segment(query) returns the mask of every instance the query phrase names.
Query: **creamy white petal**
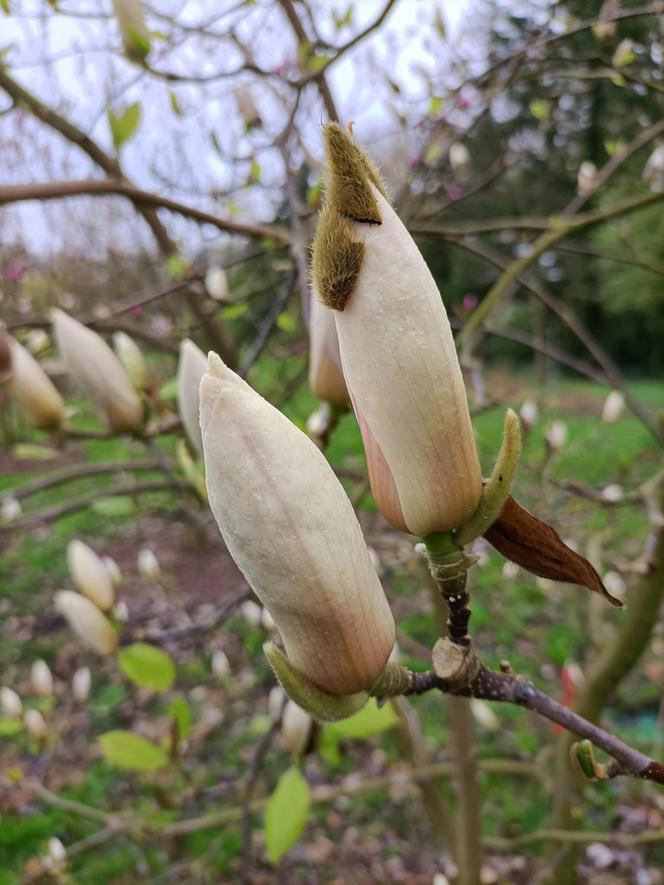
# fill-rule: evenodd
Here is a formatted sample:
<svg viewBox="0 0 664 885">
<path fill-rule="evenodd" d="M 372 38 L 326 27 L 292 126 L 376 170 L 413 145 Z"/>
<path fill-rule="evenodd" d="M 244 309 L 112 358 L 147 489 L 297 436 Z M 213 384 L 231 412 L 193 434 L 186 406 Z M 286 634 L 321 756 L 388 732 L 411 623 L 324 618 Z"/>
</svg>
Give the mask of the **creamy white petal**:
<svg viewBox="0 0 664 885">
<path fill-rule="evenodd" d="M 178 410 L 187 437 L 200 456 L 203 452 L 199 414 L 199 389 L 201 380 L 207 369 L 207 358 L 199 348 L 189 339 L 184 339 L 180 345 L 177 374 Z"/>
</svg>

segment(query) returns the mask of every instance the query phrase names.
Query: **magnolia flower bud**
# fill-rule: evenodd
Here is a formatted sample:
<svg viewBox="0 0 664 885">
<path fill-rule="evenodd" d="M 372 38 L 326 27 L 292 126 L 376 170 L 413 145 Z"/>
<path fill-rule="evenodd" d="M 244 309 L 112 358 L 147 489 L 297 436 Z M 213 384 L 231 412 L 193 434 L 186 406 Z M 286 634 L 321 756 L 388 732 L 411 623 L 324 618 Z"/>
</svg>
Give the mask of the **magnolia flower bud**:
<svg viewBox="0 0 664 885">
<path fill-rule="evenodd" d="M 150 35 L 145 22 L 142 0 L 113 0 L 113 9 L 119 26 L 125 53 L 132 60 L 140 62 L 146 58 L 150 51 Z"/>
<path fill-rule="evenodd" d="M 15 498 L 11 496 L 3 497 L 0 506 L 0 520 L 5 523 L 9 523 L 19 518 L 22 514 L 22 508 L 20 502 Z"/>
<path fill-rule="evenodd" d="M 449 149 L 449 162 L 453 172 L 458 175 L 463 175 L 469 171 L 471 163 L 471 157 L 467 147 L 463 144 L 459 142 L 453 142 Z"/>
<path fill-rule="evenodd" d="M 313 725 L 313 718 L 293 701 L 289 700 L 285 706 L 281 721 L 281 733 L 286 748 L 295 755 L 301 755 L 306 749 L 310 739 Z"/>
<path fill-rule="evenodd" d="M 139 552 L 137 559 L 138 572 L 145 578 L 152 583 L 157 583 L 161 575 L 161 570 L 158 558 L 154 552 L 149 547 L 143 547 Z"/>
<path fill-rule="evenodd" d="M 66 848 L 58 837 L 53 837 L 48 840 L 47 851 L 49 859 L 54 867 L 61 870 L 66 866 L 67 856 Z"/>
<path fill-rule="evenodd" d="M 6 384 L 6 389 L 19 408 L 38 429 L 45 429 L 58 424 L 62 415 L 64 404 L 63 399 L 40 365 L 28 351 L 14 339 L 8 338 L 7 340 L 11 354 L 11 373 Z"/>
<path fill-rule="evenodd" d="M 222 679 L 230 674 L 230 664 L 227 656 L 223 650 L 219 649 L 213 653 L 211 661 L 211 668 L 213 673 L 217 678 Z"/>
<path fill-rule="evenodd" d="M 344 407 L 349 404 L 349 395 L 343 375 L 339 346 L 333 311 L 321 304 L 315 290 L 311 298 L 309 364 L 309 385 L 316 398 Z"/>
<path fill-rule="evenodd" d="M 483 485 L 462 375 L 450 327 L 436 284 L 416 245 L 386 199 L 380 175 L 363 152 L 340 126 L 331 124 L 325 127 L 328 167 L 326 202 L 320 217 L 313 253 L 312 276 L 323 303 L 334 308 L 344 375 L 362 433 L 373 495 L 383 515 L 396 528 L 422 537 L 457 528 L 475 513 Z"/>
<path fill-rule="evenodd" d="M 262 616 L 262 610 L 260 606 L 252 600 L 247 600 L 240 605 L 240 612 L 249 625 L 254 628 L 258 628 L 261 626 Z"/>
<path fill-rule="evenodd" d="M 53 693 L 53 677 L 50 669 L 45 661 L 40 659 L 33 662 L 31 669 L 30 682 L 31 688 L 34 694 L 39 697 L 50 697 Z"/>
<path fill-rule="evenodd" d="M 229 297 L 229 288 L 228 279 L 225 270 L 219 266 L 211 266 L 206 270 L 205 281 L 205 287 L 210 297 L 216 301 L 227 301 Z"/>
<path fill-rule="evenodd" d="M 47 725 L 40 711 L 31 707 L 25 711 L 23 719 L 26 730 L 31 737 L 37 740 L 41 740 L 47 735 Z"/>
<path fill-rule="evenodd" d="M 644 167 L 642 175 L 645 180 L 648 181 L 652 190 L 660 191 L 664 189 L 664 144 L 659 144 L 650 155 Z"/>
<path fill-rule="evenodd" d="M 143 406 L 124 369 L 113 351 L 99 335 L 59 309 L 54 309 L 51 314 L 56 342 L 60 354 L 69 372 L 92 402 L 98 413 L 113 431 L 120 432 L 133 431 L 141 424 L 143 413 Z"/>
<path fill-rule="evenodd" d="M 537 422 L 539 415 L 537 403 L 534 399 L 528 399 L 524 401 L 520 410 L 520 417 L 526 430 L 531 430 Z"/>
<path fill-rule="evenodd" d="M 113 609 L 113 613 L 116 620 L 121 623 L 127 623 L 129 620 L 129 612 L 127 604 L 124 600 L 119 600 L 116 604 Z"/>
<path fill-rule="evenodd" d="M 207 359 L 201 350 L 189 339 L 184 339 L 180 345 L 177 373 L 178 411 L 186 434 L 190 442 L 200 456 L 203 452 L 199 415 L 199 389 L 201 380 L 207 369 Z"/>
<path fill-rule="evenodd" d="M 122 573 L 116 561 L 111 556 L 106 555 L 102 557 L 102 561 L 110 575 L 114 587 L 119 587 L 122 583 Z"/>
<path fill-rule="evenodd" d="M 55 608 L 67 621 L 72 629 L 84 643 L 97 653 L 103 655 L 110 655 L 116 651 L 118 638 L 117 634 L 110 622 L 90 599 L 78 593 L 70 591 L 58 591 L 55 596 Z"/>
<path fill-rule="evenodd" d="M 563 420 L 555 420 L 545 429 L 545 441 L 547 446 L 551 452 L 559 452 L 564 446 L 567 439 L 567 426 Z"/>
<path fill-rule="evenodd" d="M 618 421 L 622 414 L 625 406 L 625 402 L 624 395 L 619 390 L 613 390 L 608 395 L 604 403 L 602 413 L 602 421 L 605 423 L 614 423 Z"/>
<path fill-rule="evenodd" d="M 498 731 L 500 727 L 500 722 L 490 705 L 481 699 L 472 698 L 470 702 L 471 710 L 473 717 L 479 726 L 485 731 L 490 733 L 494 733 Z"/>
<path fill-rule="evenodd" d="M 136 391 L 142 391 L 148 388 L 148 371 L 142 351 L 133 339 L 121 330 L 113 334 L 113 347 L 118 358 Z"/>
<path fill-rule="evenodd" d="M 622 500 L 624 494 L 622 486 L 616 483 L 608 485 L 602 489 L 601 495 L 602 499 L 608 502 L 616 503 Z"/>
<path fill-rule="evenodd" d="M 21 717 L 23 710 L 23 706 L 20 696 L 12 689 L 6 686 L 0 687 L 0 707 L 5 715 L 12 717 Z"/>
<path fill-rule="evenodd" d="M 88 700 L 91 688 L 91 670 L 87 667 L 80 667 L 75 672 L 72 678 L 71 688 L 73 697 L 75 701 L 82 703 Z"/>
<path fill-rule="evenodd" d="M 67 557 L 69 573 L 77 588 L 99 608 L 103 611 L 107 611 L 113 606 L 115 594 L 112 577 L 107 567 L 95 552 L 87 544 L 77 539 L 69 542 L 67 549 Z"/>
<path fill-rule="evenodd" d="M 235 91 L 234 96 L 237 108 L 247 130 L 251 129 L 262 124 L 262 120 L 257 109 L 250 89 L 246 86 L 241 86 Z"/>
<path fill-rule="evenodd" d="M 252 588 L 271 613 L 281 635 L 290 663 L 313 683 L 331 694 L 347 695 L 369 687 L 382 672 L 394 642 L 395 630 L 392 615 L 371 561 L 354 510 L 335 474 L 317 447 L 281 413 L 264 400 L 212 353 L 208 371 L 201 383 L 201 425 L 210 505 L 230 552 Z"/>
<path fill-rule="evenodd" d="M 596 188 L 597 184 L 597 168 L 593 162 L 585 161 L 580 164 L 577 176 L 577 192 L 580 196 L 585 197 L 592 195 Z"/>
<path fill-rule="evenodd" d="M 268 697 L 268 712 L 271 719 L 275 720 L 280 717 L 286 699 L 286 695 L 283 689 L 278 684 L 270 690 Z"/>
</svg>

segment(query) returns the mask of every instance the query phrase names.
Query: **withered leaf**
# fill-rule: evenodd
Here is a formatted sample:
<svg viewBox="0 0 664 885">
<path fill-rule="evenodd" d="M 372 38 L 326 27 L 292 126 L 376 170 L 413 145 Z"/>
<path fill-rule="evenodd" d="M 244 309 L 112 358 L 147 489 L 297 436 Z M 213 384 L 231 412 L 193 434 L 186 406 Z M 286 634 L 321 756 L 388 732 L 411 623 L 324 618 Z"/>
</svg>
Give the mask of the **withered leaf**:
<svg viewBox="0 0 664 885">
<path fill-rule="evenodd" d="M 614 606 L 622 607 L 622 602 L 610 594 L 605 588 L 599 575 L 590 562 L 569 548 L 562 540 L 554 529 L 522 507 L 510 496 L 507 500 L 498 518 L 487 531 L 484 536 L 502 555 L 532 573 L 541 577 L 582 585 L 605 596 Z"/>
</svg>

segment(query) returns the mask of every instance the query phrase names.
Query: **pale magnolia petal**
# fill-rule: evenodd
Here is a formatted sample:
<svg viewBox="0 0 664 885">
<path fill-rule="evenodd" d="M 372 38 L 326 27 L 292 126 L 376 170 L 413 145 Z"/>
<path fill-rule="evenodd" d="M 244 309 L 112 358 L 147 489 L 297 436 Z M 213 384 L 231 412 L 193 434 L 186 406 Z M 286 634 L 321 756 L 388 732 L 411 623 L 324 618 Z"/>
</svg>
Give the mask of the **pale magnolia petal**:
<svg viewBox="0 0 664 885">
<path fill-rule="evenodd" d="M 617 390 L 613 390 L 608 395 L 604 403 L 602 413 L 602 420 L 606 423 L 614 423 L 618 421 L 624 411 L 625 403 L 625 399 L 623 393 Z"/>
<path fill-rule="evenodd" d="M 24 724 L 27 731 L 31 737 L 37 740 L 41 740 L 47 735 L 47 725 L 40 711 L 33 708 L 25 710 L 24 719 Z"/>
<path fill-rule="evenodd" d="M 65 862 L 67 858 L 67 853 L 65 847 L 59 838 L 53 837 L 48 840 L 47 850 L 48 855 L 56 866 L 62 866 Z"/>
<path fill-rule="evenodd" d="M 270 691 L 268 697 L 268 712 L 271 719 L 276 720 L 280 717 L 286 698 L 286 694 L 280 685 L 275 685 Z"/>
<path fill-rule="evenodd" d="M 180 344 L 177 374 L 178 410 L 186 435 L 192 445 L 200 456 L 203 452 L 199 414 L 199 389 L 201 380 L 207 369 L 207 359 L 203 352 L 189 339 L 185 339 Z"/>
<path fill-rule="evenodd" d="M 37 428 L 44 429 L 57 425 L 61 418 L 64 407 L 63 399 L 38 362 L 25 348 L 14 339 L 7 338 L 11 355 L 11 373 L 5 387 L 11 398 L 25 415 Z"/>
<path fill-rule="evenodd" d="M 39 659 L 34 661 L 31 667 L 30 683 L 33 693 L 40 697 L 50 697 L 53 693 L 53 677 L 50 669 L 48 665 L 45 661 Z"/>
<path fill-rule="evenodd" d="M 341 365 L 339 346 L 333 311 L 321 304 L 316 291 L 312 291 L 309 335 L 310 339 L 309 356 L 309 385 L 316 398 L 341 406 L 348 406 L 349 396 Z"/>
<path fill-rule="evenodd" d="M 585 161 L 580 164 L 577 176 L 577 192 L 579 196 L 586 197 L 590 196 L 595 190 L 597 186 L 597 168 L 593 162 Z"/>
<path fill-rule="evenodd" d="M 116 354 L 136 391 L 144 391 L 148 386 L 148 371 L 142 351 L 134 340 L 124 332 L 118 331 L 113 334 L 113 345 Z"/>
<path fill-rule="evenodd" d="M 91 688 L 91 670 L 87 667 L 81 667 L 76 670 L 72 678 L 71 686 L 73 698 L 78 702 L 82 703 L 88 700 Z"/>
<path fill-rule="evenodd" d="M 318 686 L 335 694 L 350 694 L 369 687 L 383 670 L 394 641 L 395 625 L 350 501 L 323 455 L 305 435 L 223 364 L 216 355 L 211 353 L 209 370 L 201 382 L 201 422 L 210 505 L 230 552 L 249 583 L 273 617 L 292 665 Z"/>
<path fill-rule="evenodd" d="M 80 594 L 70 591 L 59 591 L 55 597 L 55 608 L 67 621 L 82 642 L 101 655 L 110 655 L 116 651 L 118 640 L 117 633 L 110 622 L 90 599 Z"/>
<path fill-rule="evenodd" d="M 99 335 L 59 309 L 52 310 L 53 327 L 58 350 L 71 376 L 93 403 L 98 413 L 113 431 L 124 432 L 135 430 L 142 422 L 143 405 L 121 363 L 108 345 Z"/>
<path fill-rule="evenodd" d="M 309 714 L 293 701 L 289 700 L 285 706 L 281 721 L 281 733 L 286 748 L 295 755 L 301 755 L 306 749 L 310 739 L 313 725 L 313 719 Z"/>
<path fill-rule="evenodd" d="M 106 555 L 101 558 L 109 573 L 114 586 L 119 587 L 122 583 L 123 580 L 122 573 L 118 564 L 112 557 Z"/>
<path fill-rule="evenodd" d="M 467 398 L 450 326 L 435 281 L 410 235 L 383 196 L 371 185 L 382 219 L 381 225 L 352 224 L 354 236 L 365 244 L 358 279 L 344 310 L 334 312 L 345 376 L 360 425 L 367 454 L 372 489 L 382 513 L 396 527 L 422 537 L 434 532 L 452 530 L 467 520 L 477 508 L 482 486 L 478 456 L 468 409 Z"/>
<path fill-rule="evenodd" d="M 6 686 L 0 687 L 0 708 L 4 714 L 10 717 L 21 717 L 23 710 L 23 705 L 20 696 L 12 689 Z"/>
<path fill-rule="evenodd" d="M 87 544 L 77 539 L 69 542 L 67 549 L 67 557 L 69 573 L 77 588 L 99 608 L 105 612 L 113 606 L 115 597 L 113 579 L 106 565 L 96 553 Z"/>
<path fill-rule="evenodd" d="M 229 298 L 229 288 L 228 279 L 225 270 L 219 266 L 210 266 L 206 272 L 205 279 L 205 288 L 212 299 L 218 301 L 227 301 Z"/>
</svg>

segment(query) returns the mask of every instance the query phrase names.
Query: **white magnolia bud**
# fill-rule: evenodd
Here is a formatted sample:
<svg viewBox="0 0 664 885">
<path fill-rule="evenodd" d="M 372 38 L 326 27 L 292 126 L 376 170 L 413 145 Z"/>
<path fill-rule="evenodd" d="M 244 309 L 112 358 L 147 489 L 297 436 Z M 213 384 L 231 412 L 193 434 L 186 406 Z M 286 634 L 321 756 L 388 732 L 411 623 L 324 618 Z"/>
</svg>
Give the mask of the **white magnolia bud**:
<svg viewBox="0 0 664 885">
<path fill-rule="evenodd" d="M 123 578 L 121 570 L 117 563 L 112 557 L 106 555 L 102 557 L 102 561 L 109 573 L 114 587 L 119 587 L 122 583 Z"/>
<path fill-rule="evenodd" d="M 324 127 L 328 159 L 327 195 L 314 244 L 312 274 L 322 301 L 334 310 L 344 375 L 362 433 L 372 491 L 379 509 L 393 527 L 420 537 L 457 528 L 476 512 L 482 489 L 480 467 L 464 384 L 450 325 L 436 284 L 414 241 L 386 199 L 379 173 L 345 130 L 334 123 Z"/>
<path fill-rule="evenodd" d="M 217 678 L 222 679 L 226 677 L 230 674 L 230 664 L 227 656 L 223 650 L 219 649 L 213 653 L 211 661 L 211 668 L 213 673 Z"/>
<path fill-rule="evenodd" d="M 187 437 L 199 456 L 203 453 L 199 415 L 199 389 L 201 380 L 207 369 L 207 358 L 199 348 L 189 339 L 185 339 L 180 343 L 177 373 L 178 411 Z"/>
<path fill-rule="evenodd" d="M 449 161 L 453 172 L 458 175 L 463 175 L 469 171 L 471 164 L 471 156 L 467 147 L 463 144 L 459 142 L 453 142 L 449 149 Z"/>
<path fill-rule="evenodd" d="M 143 415 L 143 405 L 121 363 L 108 345 L 99 335 L 59 309 L 54 309 L 51 314 L 56 342 L 61 357 L 74 381 L 80 386 L 92 402 L 101 418 L 106 422 L 110 429 L 116 432 L 134 431 L 141 423 Z"/>
<path fill-rule="evenodd" d="M 148 547 L 142 547 L 138 554 L 137 561 L 138 570 L 141 576 L 142 576 L 152 583 L 157 583 L 161 576 L 161 570 L 158 558 L 154 552 Z"/>
<path fill-rule="evenodd" d="M 664 189 L 664 144 L 659 144 L 653 151 L 646 162 L 643 171 L 643 177 L 650 185 L 653 190 L 660 191 Z"/>
<path fill-rule="evenodd" d="M 101 655 L 109 655 L 114 653 L 117 647 L 118 635 L 110 622 L 90 599 L 78 593 L 70 591 L 58 591 L 55 596 L 55 608 L 67 621 L 82 642 Z"/>
<path fill-rule="evenodd" d="M 91 687 L 91 672 L 89 668 L 84 666 L 77 669 L 72 678 L 71 689 L 72 687 L 72 695 L 75 701 L 82 703 L 86 702 L 89 698 Z"/>
<path fill-rule="evenodd" d="M 77 588 L 103 611 L 107 611 L 113 606 L 115 594 L 112 577 L 107 567 L 98 555 L 87 544 L 77 539 L 69 542 L 67 549 L 68 566 L 70 575 Z"/>
<path fill-rule="evenodd" d="M 113 334 L 113 345 L 116 354 L 127 374 L 135 390 L 142 391 L 148 388 L 148 371 L 142 351 L 134 340 L 124 332 L 118 331 Z"/>
<path fill-rule="evenodd" d="M 146 26 L 143 7 L 141 0 L 113 0 L 113 9 L 119 26 L 125 53 L 132 60 L 140 62 L 146 58 L 150 50 L 150 34 Z"/>
<path fill-rule="evenodd" d="M 26 730 L 31 737 L 37 740 L 43 739 L 47 733 L 47 726 L 43 716 L 38 709 L 30 708 L 25 711 L 23 719 Z"/>
<path fill-rule="evenodd" d="M 229 288 L 228 279 L 225 270 L 219 266 L 211 266 L 206 270 L 205 281 L 205 287 L 208 293 L 213 300 L 225 302 L 229 300 Z"/>
<path fill-rule="evenodd" d="M 604 403 L 602 413 L 602 419 L 604 423 L 614 423 L 618 421 L 624 411 L 625 403 L 625 399 L 623 393 L 617 390 L 613 390 L 608 395 Z"/>
<path fill-rule="evenodd" d="M 0 506 L 0 520 L 5 523 L 9 523 L 19 518 L 22 514 L 22 508 L 20 502 L 15 498 L 11 496 L 3 497 Z"/>
<path fill-rule="evenodd" d="M 45 661 L 38 659 L 33 662 L 31 669 L 30 682 L 31 688 L 34 694 L 39 697 L 50 697 L 53 693 L 53 678 L 52 673 L 48 665 Z"/>
<path fill-rule="evenodd" d="M 310 414 L 306 422 L 306 426 L 307 434 L 315 440 L 323 436 L 330 426 L 331 411 L 329 402 L 323 401 L 317 410 Z"/>
<path fill-rule="evenodd" d="M 601 496 L 603 500 L 613 503 L 621 501 L 624 496 L 622 485 L 615 483 L 608 485 L 602 489 Z"/>
<path fill-rule="evenodd" d="M 48 334 L 42 329 L 32 329 L 26 337 L 25 342 L 26 349 L 34 356 L 36 356 L 49 349 L 51 343 Z"/>
<path fill-rule="evenodd" d="M 519 566 L 515 563 L 509 560 L 506 560 L 502 567 L 502 577 L 506 580 L 511 580 L 518 576 L 520 570 Z"/>
<path fill-rule="evenodd" d="M 524 425 L 528 430 L 532 429 L 537 422 L 539 415 L 539 411 L 537 403 L 534 399 L 526 399 L 523 403 L 520 410 L 520 416 Z"/>
<path fill-rule="evenodd" d="M 117 621 L 121 623 L 127 623 L 129 620 L 129 612 L 127 604 L 124 600 L 119 600 L 116 604 L 113 609 L 113 613 Z"/>
<path fill-rule="evenodd" d="M 47 853 L 54 866 L 61 869 L 66 865 L 67 855 L 66 849 L 60 839 L 53 837 L 48 840 Z"/>
<path fill-rule="evenodd" d="M 545 429 L 545 441 L 549 449 L 553 452 L 559 452 L 564 446 L 567 439 L 567 426 L 563 420 L 555 420 Z"/>
<path fill-rule="evenodd" d="M 20 696 L 12 689 L 3 685 L 0 689 L 0 707 L 5 715 L 12 717 L 21 717 L 23 710 L 23 705 Z"/>
<path fill-rule="evenodd" d="M 585 161 L 580 164 L 577 176 L 577 192 L 580 196 L 585 197 L 589 196 L 595 191 L 597 184 L 597 168 L 593 162 Z"/>
<path fill-rule="evenodd" d="M 394 641 L 395 629 L 390 609 L 370 559 L 353 507 L 326 459 L 310 439 L 221 362 L 218 356 L 210 354 L 208 371 L 201 382 L 201 425 L 210 505 L 231 554 L 255 592 L 273 616 L 292 666 L 321 688 L 335 694 L 353 694 L 369 687 L 383 670 Z"/>
<path fill-rule="evenodd" d="M 6 339 L 11 355 L 11 373 L 5 387 L 10 397 L 30 421 L 39 429 L 45 429 L 59 424 L 64 408 L 64 401 L 40 365 L 28 351 L 14 339 L 10 337 Z"/>
<path fill-rule="evenodd" d="M 262 620 L 262 609 L 257 603 L 252 600 L 246 600 L 241 604 L 240 609 L 241 614 L 250 626 L 257 629 L 260 628 Z"/>
<path fill-rule="evenodd" d="M 344 407 L 348 405 L 350 400 L 341 364 L 339 345 L 333 311 L 323 305 L 320 301 L 317 292 L 313 289 L 311 299 L 311 307 L 309 331 L 309 385 L 313 393 L 319 400 Z"/>
<path fill-rule="evenodd" d="M 493 733 L 499 730 L 500 722 L 490 705 L 481 699 L 472 698 L 470 702 L 472 715 L 475 720 L 480 727 L 487 732 Z"/>
<path fill-rule="evenodd" d="M 293 701 L 289 700 L 284 709 L 281 722 L 281 733 L 286 748 L 295 755 L 301 755 L 305 750 L 309 742 L 313 725 L 313 718 Z"/>
<path fill-rule="evenodd" d="M 279 718 L 286 699 L 285 691 L 278 685 L 272 688 L 268 696 L 268 710 L 270 717 L 274 720 Z"/>
</svg>

